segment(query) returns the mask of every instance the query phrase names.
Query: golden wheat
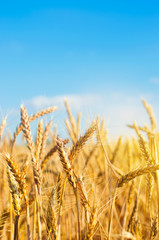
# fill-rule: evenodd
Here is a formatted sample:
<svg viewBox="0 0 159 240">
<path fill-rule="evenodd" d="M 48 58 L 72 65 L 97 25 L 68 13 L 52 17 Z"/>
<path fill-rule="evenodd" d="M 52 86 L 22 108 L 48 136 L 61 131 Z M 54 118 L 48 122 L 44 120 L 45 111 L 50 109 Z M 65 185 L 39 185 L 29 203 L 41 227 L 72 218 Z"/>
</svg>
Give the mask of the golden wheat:
<svg viewBox="0 0 159 240">
<path fill-rule="evenodd" d="M 147 124 L 139 126 L 134 122 L 128 126 L 135 132 L 137 137 L 130 137 L 119 136 L 117 141 L 110 141 L 108 131 L 105 127 L 105 121 L 99 117 L 91 123 L 89 127 L 81 137 L 81 112 L 76 117 L 72 114 L 70 106 L 66 99 L 65 104 L 68 117 L 65 121 L 67 133 L 69 139 L 63 139 L 58 136 L 57 126 L 52 126 L 52 120 L 44 127 L 42 118 L 37 124 L 36 137 L 34 142 L 34 131 L 31 133 L 31 127 L 32 121 L 52 112 L 56 110 L 56 106 L 38 112 L 29 116 L 25 107 L 21 105 L 21 121 L 16 130 L 12 139 L 11 134 L 5 131 L 6 118 L 3 119 L 0 128 L 0 194 L 1 198 L 0 213 L 0 239 L 5 240 L 11 239 L 16 240 L 40 240 L 44 239 L 51 240 L 61 240 L 66 239 L 73 240 L 92 239 L 97 240 L 101 239 L 116 240 L 132 239 L 143 240 L 154 240 L 159 238 L 159 184 L 158 175 L 159 165 L 158 161 L 159 145 L 159 133 L 157 129 L 157 123 L 151 106 L 143 99 L 143 103 L 149 116 L 151 124 L 150 128 Z M 16 137 L 22 131 L 26 143 L 15 144 Z"/>
</svg>

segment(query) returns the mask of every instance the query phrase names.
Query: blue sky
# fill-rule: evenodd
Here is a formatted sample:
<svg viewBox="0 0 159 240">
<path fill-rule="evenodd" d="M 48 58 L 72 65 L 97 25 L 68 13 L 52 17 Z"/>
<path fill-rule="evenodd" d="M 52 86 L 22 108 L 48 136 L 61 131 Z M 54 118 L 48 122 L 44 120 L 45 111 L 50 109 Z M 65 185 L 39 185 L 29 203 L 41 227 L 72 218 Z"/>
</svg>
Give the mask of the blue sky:
<svg viewBox="0 0 159 240">
<path fill-rule="evenodd" d="M 56 103 L 61 107 L 59 111 L 63 111 L 62 104 L 63 98 L 67 96 L 75 111 L 79 110 L 84 112 L 85 116 L 93 116 L 98 113 L 107 118 L 110 131 L 115 131 L 120 132 L 125 123 L 129 123 L 135 119 L 143 122 L 147 119 L 142 109 L 141 98 L 143 96 L 153 105 L 157 116 L 159 116 L 158 106 L 159 98 L 159 1 L 88 1 L 46 1 L 4 1 L 0 0 L 0 76 L 1 90 L 0 99 L 1 115 L 9 114 L 7 116 L 13 119 L 9 121 L 8 127 L 12 127 L 19 116 L 19 107 L 21 103 L 25 103 L 30 112 Z"/>
</svg>

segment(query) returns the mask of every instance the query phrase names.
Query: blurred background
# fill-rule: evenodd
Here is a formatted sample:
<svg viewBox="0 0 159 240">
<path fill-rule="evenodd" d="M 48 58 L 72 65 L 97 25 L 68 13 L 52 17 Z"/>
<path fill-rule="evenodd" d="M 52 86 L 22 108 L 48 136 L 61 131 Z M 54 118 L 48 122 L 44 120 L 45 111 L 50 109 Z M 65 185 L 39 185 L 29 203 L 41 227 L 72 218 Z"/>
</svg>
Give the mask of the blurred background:
<svg viewBox="0 0 159 240">
<path fill-rule="evenodd" d="M 8 128 L 14 131 L 20 120 L 20 104 L 24 104 L 30 114 L 48 106 L 57 105 L 59 110 L 53 114 L 54 123 L 60 126 L 60 132 L 66 132 L 64 121 L 66 114 L 64 106 L 64 98 L 67 97 L 75 117 L 81 110 L 83 127 L 98 115 L 105 118 L 110 137 L 127 134 L 132 134 L 133 131 L 127 128 L 126 124 L 131 124 L 135 119 L 139 124 L 149 120 L 140 98 L 144 97 L 153 107 L 156 117 L 159 118 L 159 6 L 159 1 L 134 0 L 130 1 L 99 1 L 87 0 L 47 1 L 9 1 L 0 1 L 0 119 L 8 115 Z"/>
</svg>

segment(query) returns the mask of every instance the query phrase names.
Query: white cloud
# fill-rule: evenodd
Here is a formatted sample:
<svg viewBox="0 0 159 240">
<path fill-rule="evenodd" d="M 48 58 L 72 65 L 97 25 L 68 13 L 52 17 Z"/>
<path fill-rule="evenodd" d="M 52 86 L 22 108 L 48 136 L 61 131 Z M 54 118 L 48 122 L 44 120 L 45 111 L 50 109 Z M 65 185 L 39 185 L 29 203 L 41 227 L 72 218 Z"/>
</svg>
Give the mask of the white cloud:
<svg viewBox="0 0 159 240">
<path fill-rule="evenodd" d="M 90 121 L 99 114 L 102 117 L 106 118 L 106 121 L 110 136 L 114 136 L 122 134 L 123 135 L 127 134 L 131 134 L 134 132 L 127 128 L 126 124 L 131 124 L 135 119 L 139 124 L 143 124 L 149 121 L 146 111 L 142 105 L 140 96 L 128 96 L 120 92 L 113 92 L 115 93 L 110 93 L 99 95 L 95 94 L 75 95 L 64 95 L 51 97 L 41 96 L 37 96 L 25 102 L 24 103 L 31 113 L 32 113 L 40 109 L 55 105 L 58 106 L 56 122 L 58 126 L 58 121 L 62 122 L 64 127 L 64 120 L 66 116 L 66 111 L 64 105 L 64 98 L 67 97 L 69 103 L 72 111 L 75 117 L 80 110 L 82 112 L 83 126 L 85 127 L 88 122 L 88 117 Z"/>
<path fill-rule="evenodd" d="M 98 95 L 91 94 L 87 94 L 85 95 L 63 95 L 51 97 L 41 96 L 37 96 L 32 99 L 25 102 L 26 105 L 35 108 L 35 110 L 39 110 L 40 108 L 44 108 L 55 105 L 58 106 L 59 109 L 63 109 L 64 107 L 64 99 L 67 98 L 71 107 L 75 110 L 79 112 L 84 105 L 93 106 L 95 103 L 100 101 L 101 97 Z"/>
<path fill-rule="evenodd" d="M 159 83 L 159 78 L 153 78 L 149 80 L 151 81 L 150 82 L 153 84 L 158 85 Z"/>
<path fill-rule="evenodd" d="M 67 115 L 66 110 L 64 104 L 64 98 L 67 97 L 70 106 L 74 117 L 77 118 L 77 114 L 79 111 L 82 113 L 81 126 L 81 133 L 83 133 L 93 119 L 98 115 L 102 118 L 106 118 L 106 126 L 108 130 L 108 135 L 110 139 L 112 139 L 121 135 L 135 135 L 135 132 L 127 127 L 126 124 L 132 124 L 135 119 L 138 124 L 143 126 L 145 123 L 150 124 L 149 118 L 142 104 L 140 96 L 129 95 L 121 92 L 107 92 L 104 94 L 99 95 L 97 94 L 91 94 L 75 95 L 77 94 L 69 95 L 63 95 L 50 97 L 42 96 L 36 96 L 33 98 L 22 102 L 27 109 L 29 114 L 33 114 L 37 111 L 50 106 L 57 106 L 59 109 L 52 114 L 50 114 L 44 119 L 48 121 L 53 118 L 53 123 L 58 126 L 58 132 L 62 138 L 68 136 L 64 121 Z M 0 109 L 1 114 L 1 118 L 7 115 L 7 127 L 13 133 L 20 122 L 20 108 L 14 109 L 4 112 Z M 152 104 L 156 118 L 159 119 L 158 96 L 153 95 L 153 97 L 143 93 L 143 97 L 147 100 L 149 104 Z M 31 127 L 33 136 L 36 134 L 36 130 L 37 122 L 31 123 Z"/>
</svg>

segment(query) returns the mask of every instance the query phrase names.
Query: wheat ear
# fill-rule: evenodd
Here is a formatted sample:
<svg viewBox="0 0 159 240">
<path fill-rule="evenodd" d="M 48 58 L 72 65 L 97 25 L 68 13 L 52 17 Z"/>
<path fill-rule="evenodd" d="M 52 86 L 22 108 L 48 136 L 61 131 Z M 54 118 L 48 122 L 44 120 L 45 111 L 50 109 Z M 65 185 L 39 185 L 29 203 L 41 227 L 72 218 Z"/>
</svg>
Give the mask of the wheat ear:
<svg viewBox="0 0 159 240">
<path fill-rule="evenodd" d="M 147 134 L 151 134 L 153 137 L 154 134 L 152 130 L 147 127 L 148 126 L 142 127 L 138 126 L 138 128 L 139 130 L 147 133 Z M 134 125 L 128 125 L 130 124 L 126 125 L 130 128 L 134 129 Z"/>
<path fill-rule="evenodd" d="M 80 134 L 80 130 L 81 118 L 81 112 L 78 113 L 77 122 L 77 139 L 79 135 Z"/>
<path fill-rule="evenodd" d="M 58 238 L 57 231 L 57 222 L 55 210 L 54 211 L 55 205 L 54 207 L 55 203 L 55 198 L 54 200 L 55 196 L 54 197 L 55 193 L 55 188 L 54 188 L 51 193 L 49 197 L 48 203 L 47 214 L 47 219 L 46 217 L 47 225 L 48 236 L 49 238 L 52 233 L 55 240 L 59 239 Z"/>
<path fill-rule="evenodd" d="M 11 172 L 9 167 L 7 167 L 8 180 L 11 194 L 12 196 L 12 202 L 15 214 L 16 214 L 15 218 L 14 227 L 14 240 L 18 240 L 19 239 L 18 234 L 19 236 L 18 231 L 18 223 L 20 214 L 21 206 L 21 200 L 19 190 L 19 186 L 12 172 Z"/>
<path fill-rule="evenodd" d="M 70 161 L 70 162 L 74 162 L 73 161 L 77 156 L 80 151 L 83 147 L 92 134 L 93 134 L 97 127 L 96 124 L 92 126 L 86 131 L 86 133 L 82 136 L 81 136 L 77 142 L 73 146 L 68 157 Z"/>
<path fill-rule="evenodd" d="M 71 139 L 74 144 L 76 143 L 76 139 L 72 131 L 68 120 L 66 118 L 65 123 L 66 127 L 69 135 Z"/>
<path fill-rule="evenodd" d="M 10 167 L 7 167 L 8 180 L 10 189 L 11 192 L 14 210 L 16 214 L 16 215 L 20 216 L 21 202 L 21 200 L 19 190 L 19 186 L 13 174 L 10 169 Z"/>
<path fill-rule="evenodd" d="M 64 146 L 62 140 L 58 137 L 56 141 L 57 145 L 57 149 L 60 157 L 60 160 L 63 166 L 64 171 L 65 171 L 69 182 L 73 187 L 74 190 L 76 187 L 76 182 L 77 178 L 74 172 L 70 162 L 64 149 Z"/>
<path fill-rule="evenodd" d="M 60 160 L 63 166 L 64 172 L 65 170 L 69 183 L 72 185 L 76 198 L 77 190 L 79 193 L 82 205 L 86 208 L 86 206 L 89 206 L 87 199 L 82 189 L 81 184 L 79 180 L 74 172 L 74 171 L 68 157 L 67 156 L 66 152 L 65 152 L 62 140 L 58 137 L 57 141 L 57 147 L 60 158 Z"/>
<path fill-rule="evenodd" d="M 25 175 L 22 173 L 20 173 L 20 170 L 16 163 L 13 159 L 13 157 L 11 157 L 9 153 L 4 153 L 0 155 L 6 160 L 7 164 L 10 169 L 10 170 L 15 178 L 15 179 L 19 185 L 19 190 L 23 195 L 26 202 L 28 202 L 27 189 L 27 187 L 25 179 Z"/>
<path fill-rule="evenodd" d="M 140 134 L 137 126 L 135 122 L 134 125 L 134 126 L 138 136 L 139 142 L 140 150 L 142 154 L 143 158 L 146 162 L 147 166 L 149 166 L 153 164 L 155 164 L 155 160 L 152 157 L 150 149 L 148 144 L 142 135 Z M 149 211 L 151 206 L 152 193 L 154 185 L 154 179 L 151 173 L 149 173 L 147 177 L 147 182 L 148 198 L 148 205 Z M 151 212 L 150 210 L 149 212 Z"/>
<path fill-rule="evenodd" d="M 49 131 L 49 129 L 50 129 L 52 124 L 52 120 L 46 125 L 42 138 L 41 147 L 39 157 L 40 162 L 43 156 L 46 145 L 48 135 Z"/>
<path fill-rule="evenodd" d="M 139 144 L 142 155 L 147 164 L 148 165 L 155 164 L 155 161 L 152 157 L 149 146 L 148 145 L 144 138 L 141 134 L 138 135 L 139 139 Z"/>
<path fill-rule="evenodd" d="M 157 219 L 156 216 L 153 220 L 151 228 L 151 240 L 154 240 L 156 237 L 158 232 L 157 227 Z"/>
<path fill-rule="evenodd" d="M 4 209 L 0 216 L 0 239 L 2 239 L 1 236 L 3 236 L 3 231 L 6 221 L 8 218 L 10 214 L 11 213 L 6 210 L 8 209 Z"/>
<path fill-rule="evenodd" d="M 5 117 L 2 121 L 2 122 L 0 126 L 0 140 L 1 140 L 4 130 L 4 129 L 6 125 L 6 121 L 7 117 Z"/>
<path fill-rule="evenodd" d="M 39 157 L 42 143 L 43 129 L 43 122 L 42 119 L 38 125 L 37 130 L 36 145 L 35 157 L 36 161 L 39 161 Z"/>
<path fill-rule="evenodd" d="M 77 133 L 77 129 L 76 122 L 73 116 L 72 115 L 69 104 L 67 98 L 66 100 L 66 97 L 64 101 L 65 105 L 68 115 L 69 119 L 72 129 L 73 135 L 75 139 L 77 138 L 77 134 L 75 133 Z"/>
<path fill-rule="evenodd" d="M 89 222 L 88 227 L 84 240 L 92 240 L 93 239 L 93 235 L 95 224 L 96 208 L 93 208 L 91 212 L 91 214 Z"/>
<path fill-rule="evenodd" d="M 58 219 L 57 223 L 58 227 L 57 226 L 58 230 L 58 235 L 59 239 L 60 237 L 61 226 L 60 228 L 61 221 L 61 214 L 63 201 L 65 189 L 67 181 L 67 179 L 66 177 L 64 181 L 62 181 L 62 174 L 61 172 L 58 178 L 57 187 L 57 202 L 59 211 L 58 212 Z"/>
<path fill-rule="evenodd" d="M 57 146 L 55 144 L 55 146 L 50 149 L 50 150 L 46 155 L 41 162 L 41 169 L 43 170 L 49 160 L 54 154 L 57 150 Z M 64 142 L 63 143 L 64 145 L 68 143 L 69 141 L 70 140 L 66 139 L 62 141 Z"/>
<path fill-rule="evenodd" d="M 28 239 L 29 240 L 31 240 L 30 224 L 29 209 L 29 203 L 27 190 L 27 186 L 25 178 L 26 176 L 26 168 L 25 166 L 22 173 L 20 173 L 20 170 L 17 165 L 13 159 L 14 158 L 10 156 L 9 153 L 3 153 L 2 155 L 3 157 L 6 161 L 11 173 L 12 173 L 18 185 L 19 192 L 23 194 L 27 207 L 26 206 L 27 222 Z"/>
<path fill-rule="evenodd" d="M 155 164 L 157 165 L 152 165 L 136 169 L 137 170 L 132 171 L 118 179 L 118 187 L 122 187 L 124 183 L 127 183 L 137 177 L 148 173 L 152 173 L 156 171 L 157 170 L 159 170 L 159 164 Z"/>
<path fill-rule="evenodd" d="M 32 157 L 33 159 L 34 157 L 34 144 L 32 138 L 31 130 L 30 129 L 29 120 L 26 108 L 22 105 L 21 106 L 21 127 L 22 129 L 27 142 L 29 150 L 30 150 Z"/>
<path fill-rule="evenodd" d="M 28 121 L 30 122 L 34 121 L 34 120 L 39 118 L 45 115 L 55 111 L 56 109 L 57 111 L 57 107 L 55 106 L 51 107 L 50 107 L 46 109 L 44 109 L 38 112 L 33 115 L 30 115 L 30 117 L 28 117 Z M 21 133 L 23 127 L 22 126 L 22 122 L 18 127 L 17 125 L 16 131 L 14 133 L 14 137 L 12 143 L 12 148 L 11 152 L 12 152 L 14 144 L 18 135 Z"/>
<path fill-rule="evenodd" d="M 156 129 L 157 126 L 155 118 L 152 107 L 151 105 L 147 104 L 146 100 L 143 98 L 142 97 L 142 102 L 150 118 L 150 119 L 152 130 Z"/>
<path fill-rule="evenodd" d="M 124 218 L 123 225 L 122 240 L 124 240 L 124 235 L 126 224 L 127 218 L 130 211 L 130 207 L 133 201 L 134 189 L 135 191 L 134 187 L 134 183 L 136 182 L 132 181 L 129 191 L 126 203 L 126 208 Z"/>
</svg>

